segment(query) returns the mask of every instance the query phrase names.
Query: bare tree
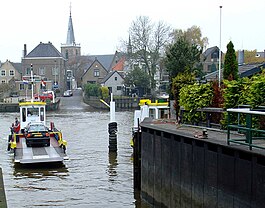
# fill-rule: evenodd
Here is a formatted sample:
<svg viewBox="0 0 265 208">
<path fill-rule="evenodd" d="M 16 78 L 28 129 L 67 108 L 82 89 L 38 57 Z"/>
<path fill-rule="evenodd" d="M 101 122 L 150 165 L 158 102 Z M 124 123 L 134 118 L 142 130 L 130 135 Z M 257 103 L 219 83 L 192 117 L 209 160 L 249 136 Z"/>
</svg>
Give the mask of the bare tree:
<svg viewBox="0 0 265 208">
<path fill-rule="evenodd" d="M 173 43 L 177 41 L 179 38 L 183 37 L 192 45 L 196 45 L 200 47 L 200 49 L 205 50 L 208 44 L 208 38 L 206 37 L 202 37 L 202 35 L 200 27 L 193 25 L 192 27 L 187 29 L 186 31 L 184 30 L 179 29 L 175 29 L 171 35 L 171 36 L 173 39 Z"/>
<path fill-rule="evenodd" d="M 145 65 L 146 72 L 148 73 L 150 79 L 151 87 L 154 91 L 156 85 L 155 76 L 159 63 L 161 55 L 164 51 L 164 48 L 168 40 L 170 33 L 171 28 L 161 21 L 156 24 L 151 22 L 150 18 L 145 16 L 140 16 L 134 21 L 133 21 L 129 30 L 130 43 L 126 43 L 131 45 L 132 53 L 131 55 L 133 58 L 138 60 Z"/>
</svg>

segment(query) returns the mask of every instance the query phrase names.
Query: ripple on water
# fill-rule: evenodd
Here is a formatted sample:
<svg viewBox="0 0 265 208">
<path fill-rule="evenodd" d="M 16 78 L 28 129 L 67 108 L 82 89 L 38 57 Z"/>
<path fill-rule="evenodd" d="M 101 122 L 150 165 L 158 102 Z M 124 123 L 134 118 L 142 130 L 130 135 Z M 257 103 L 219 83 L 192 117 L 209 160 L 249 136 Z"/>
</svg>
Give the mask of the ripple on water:
<svg viewBox="0 0 265 208">
<path fill-rule="evenodd" d="M 0 113 L 0 145 L 2 149 L 0 152 L 0 162 L 3 170 L 7 201 L 9 207 L 73 207 L 82 208 L 91 207 L 95 208 L 110 207 L 136 207 L 134 197 L 132 167 L 133 162 L 131 161 L 132 150 L 130 146 L 131 130 L 133 116 L 133 112 L 117 112 L 116 117 L 118 125 L 118 152 L 115 154 L 108 152 L 108 134 L 109 112 L 91 112 L 77 108 L 74 110 L 63 109 L 56 112 L 49 112 L 47 116 L 47 121 L 54 121 L 57 128 L 62 130 L 63 136 L 68 142 L 67 152 L 69 157 L 69 161 L 65 161 L 63 167 L 47 167 L 30 169 L 26 169 L 14 167 L 12 159 L 12 155 L 7 154 L 6 149 L 7 145 L 6 136 L 9 132 L 9 127 L 17 113 Z M 148 207 L 139 205 L 138 207 Z"/>
</svg>

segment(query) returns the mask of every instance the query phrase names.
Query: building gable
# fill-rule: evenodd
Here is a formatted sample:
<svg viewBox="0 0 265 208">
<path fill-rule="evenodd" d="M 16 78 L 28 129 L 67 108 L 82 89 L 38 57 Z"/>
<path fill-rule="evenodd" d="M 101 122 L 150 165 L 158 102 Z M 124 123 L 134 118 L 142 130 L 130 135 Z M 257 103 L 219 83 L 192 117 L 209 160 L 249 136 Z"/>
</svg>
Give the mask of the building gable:
<svg viewBox="0 0 265 208">
<path fill-rule="evenodd" d="M 14 63 L 7 60 L 6 62 L 1 65 L 0 70 L 0 83 L 7 83 L 11 80 L 20 80 L 21 78 L 21 63 Z"/>
<path fill-rule="evenodd" d="M 83 85 L 89 83 L 101 83 L 101 80 L 108 74 L 108 70 L 103 66 L 99 60 L 95 59 L 94 61 L 89 67 L 83 75 L 82 78 L 82 83 Z"/>
<path fill-rule="evenodd" d="M 117 71 L 115 71 L 108 73 L 108 75 L 102 80 L 101 84 L 109 88 L 109 89 L 113 94 L 114 95 L 122 95 L 123 91 L 123 83 L 124 79 L 123 78 Z"/>
</svg>

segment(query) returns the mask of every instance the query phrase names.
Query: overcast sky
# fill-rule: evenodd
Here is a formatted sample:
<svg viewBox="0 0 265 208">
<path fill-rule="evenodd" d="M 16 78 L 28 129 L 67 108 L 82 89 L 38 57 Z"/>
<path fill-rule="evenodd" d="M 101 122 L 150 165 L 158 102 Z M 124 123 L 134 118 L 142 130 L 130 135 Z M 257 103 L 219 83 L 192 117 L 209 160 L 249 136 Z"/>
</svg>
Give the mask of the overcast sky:
<svg viewBox="0 0 265 208">
<path fill-rule="evenodd" d="M 13 62 L 21 62 L 23 45 L 27 43 L 27 49 L 28 53 L 36 47 L 41 42 L 46 43 L 49 41 L 60 51 L 61 44 L 66 42 L 70 7 L 70 1 L 72 6 L 72 17 L 76 43 L 81 43 L 81 51 L 82 55 L 94 55 L 113 54 L 116 50 L 120 48 L 120 41 L 128 39 L 128 31 L 131 24 L 138 16 L 147 16 L 154 22 L 163 21 L 175 29 L 180 29 L 185 30 L 193 25 L 200 26 L 203 37 L 208 37 L 209 41 L 209 47 L 215 46 L 219 47 L 220 41 L 220 10 L 219 6 L 222 5 L 221 16 L 221 48 L 225 53 L 227 43 L 231 40 L 234 44 L 235 50 L 242 49 L 263 51 L 265 48 L 265 28 L 264 24 L 265 20 L 265 0 L 200 0 L 136 0 L 132 1 L 122 0 L 73 0 L 69 1 L 63 0 L 0 0 L 0 61 L 5 62 L 7 58 Z"/>
</svg>

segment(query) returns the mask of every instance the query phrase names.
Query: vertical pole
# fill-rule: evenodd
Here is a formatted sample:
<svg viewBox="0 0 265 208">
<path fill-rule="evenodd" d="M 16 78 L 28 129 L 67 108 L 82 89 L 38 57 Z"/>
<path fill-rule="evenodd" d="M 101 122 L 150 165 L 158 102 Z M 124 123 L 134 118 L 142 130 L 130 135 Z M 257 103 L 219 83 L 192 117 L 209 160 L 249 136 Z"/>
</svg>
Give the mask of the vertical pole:
<svg viewBox="0 0 265 208">
<path fill-rule="evenodd" d="M 33 79 L 33 66 L 31 63 L 31 102 L 33 102 L 34 93 L 34 89 L 32 88 L 34 88 Z"/>
<path fill-rule="evenodd" d="M 55 59 L 55 67 L 54 74 L 55 72 L 55 77 L 54 86 L 56 83 L 56 79 L 57 67 L 57 63 Z"/>
<path fill-rule="evenodd" d="M 218 81 L 219 85 L 219 89 L 221 85 L 221 58 L 222 60 L 221 53 L 221 14 L 222 6 L 220 6 L 220 36 L 219 51 L 219 83 Z"/>
<path fill-rule="evenodd" d="M 115 122 L 115 102 L 113 100 L 113 95 L 111 92 L 110 110 L 110 122 Z"/>
<path fill-rule="evenodd" d="M 113 151 L 113 152 L 117 151 L 117 123 L 115 121 L 115 102 L 113 100 L 113 94 L 111 93 L 110 110 L 110 122 L 108 126 L 109 138 L 109 151 Z"/>
</svg>

